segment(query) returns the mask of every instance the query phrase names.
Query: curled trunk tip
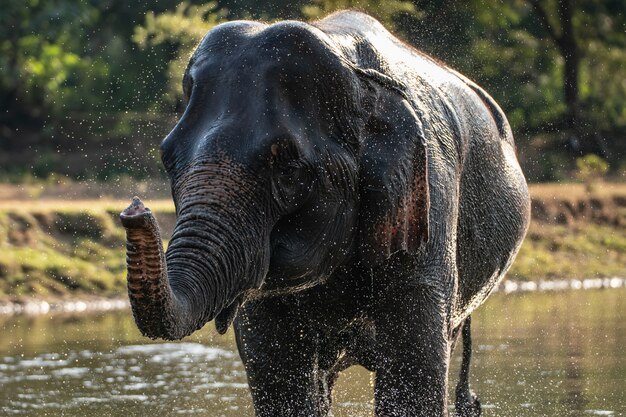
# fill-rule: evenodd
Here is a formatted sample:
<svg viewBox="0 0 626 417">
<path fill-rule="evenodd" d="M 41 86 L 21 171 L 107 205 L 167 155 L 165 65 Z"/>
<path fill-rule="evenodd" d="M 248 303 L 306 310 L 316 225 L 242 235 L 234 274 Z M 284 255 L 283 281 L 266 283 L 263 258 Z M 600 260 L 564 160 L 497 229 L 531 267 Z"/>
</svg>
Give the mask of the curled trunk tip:
<svg viewBox="0 0 626 417">
<path fill-rule="evenodd" d="M 169 284 L 167 267 L 158 224 L 152 212 L 146 208 L 139 198 L 135 197 L 131 205 L 120 214 L 121 221 L 126 230 L 127 240 L 127 286 L 132 309 L 135 320 L 142 334 L 151 338 L 179 339 L 193 332 L 197 329 L 192 327 L 185 306 L 181 305 Z"/>
</svg>

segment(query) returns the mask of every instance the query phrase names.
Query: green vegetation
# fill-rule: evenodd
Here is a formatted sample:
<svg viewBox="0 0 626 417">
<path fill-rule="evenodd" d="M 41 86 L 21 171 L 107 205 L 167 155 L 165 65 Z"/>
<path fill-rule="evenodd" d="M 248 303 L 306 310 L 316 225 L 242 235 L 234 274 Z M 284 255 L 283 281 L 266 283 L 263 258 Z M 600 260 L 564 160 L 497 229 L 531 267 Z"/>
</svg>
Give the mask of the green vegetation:
<svg viewBox="0 0 626 417">
<path fill-rule="evenodd" d="M 594 154 L 590 154 L 577 159 L 576 162 L 577 170 L 576 175 L 585 185 L 587 191 L 592 192 L 596 187 L 596 183 L 602 179 L 606 174 L 608 172 L 609 166 L 605 160 Z"/>
<path fill-rule="evenodd" d="M 535 281 L 542 279 L 563 279 L 626 276 L 626 226 L 617 228 L 613 225 L 586 223 L 571 225 L 545 224 L 536 222 L 532 224 L 520 251 L 507 277 L 514 280 Z"/>
<path fill-rule="evenodd" d="M 183 2 L 172 11 L 168 11 L 157 15 L 153 12 L 147 13 L 144 26 L 136 26 L 133 41 L 139 45 L 143 51 L 158 45 L 167 44 L 176 45 L 176 53 L 174 59 L 168 63 L 168 86 L 162 98 L 167 102 L 175 105 L 182 101 L 182 94 L 181 81 L 188 61 L 197 44 L 211 28 L 225 20 L 228 12 L 224 9 L 218 9 L 217 2 L 210 2 L 200 6 L 195 6 Z"/>
<path fill-rule="evenodd" d="M 2 247 L 0 251 L 0 295 L 17 295 L 36 294 L 44 296 L 58 296 L 70 291 L 79 291 L 105 294 L 118 293 L 123 283 L 123 269 L 119 261 L 121 245 L 123 241 L 118 230 L 112 226 L 110 218 L 103 214 L 93 214 L 64 212 L 52 213 L 34 213 L 4 212 L 0 215 L 0 225 L 2 236 Z"/>
<path fill-rule="evenodd" d="M 531 181 L 571 180 L 576 171 L 575 158 L 592 152 L 607 160 L 614 176 L 622 175 L 625 168 L 626 143 L 623 139 L 626 117 L 626 3 L 619 0 L 469 0 L 464 2 L 439 0 L 275 0 L 264 2 L 248 0 L 187 0 L 153 0 L 129 3 L 119 0 L 104 2 L 61 0 L 7 0 L 0 17 L 0 102 L 8 104 L 0 114 L 0 178 L 17 180 L 30 176 L 45 178 L 52 173 L 109 181 L 122 174 L 141 178 L 154 173 L 155 160 L 143 157 L 141 152 L 156 155 L 156 147 L 183 106 L 180 86 L 182 73 L 190 53 L 206 31 L 220 22 L 244 18 L 258 18 L 269 21 L 286 18 L 313 20 L 339 9 L 352 8 L 375 15 L 404 40 L 444 61 L 484 86 L 504 108 L 516 135 L 523 167 Z M 136 143 L 140 148 L 130 164 L 120 158 Z M 68 156 L 78 160 L 67 164 Z"/>
<path fill-rule="evenodd" d="M 17 210 L 0 208 L 0 298 L 19 296 L 61 297 L 70 293 L 104 296 L 119 295 L 125 292 L 125 275 L 126 271 L 124 251 L 125 234 L 115 219 L 117 210 L 110 210 L 109 204 L 90 202 L 88 211 L 78 210 L 74 208 L 23 204 Z M 171 204 L 157 203 L 156 207 L 165 218 L 172 217 Z"/>
<path fill-rule="evenodd" d="M 83 201 L 73 204 L 58 200 L 47 202 L 12 201 L 0 204 L 0 300 L 15 296 L 62 297 L 71 294 L 84 296 L 121 295 L 126 293 L 124 232 L 117 220 L 117 214 L 128 202 L 106 201 Z M 508 275 L 508 279 L 536 281 L 546 279 L 560 279 L 626 276 L 626 186 L 607 186 L 590 195 L 586 193 L 583 185 L 558 186 L 546 185 L 531 188 L 534 220 L 524 243 Z M 150 201 L 149 206 L 156 212 L 166 238 L 174 223 L 173 205 L 169 200 Z"/>
<path fill-rule="evenodd" d="M 47 125 L 50 130 L 69 111 L 92 112 L 144 110 L 160 96 L 161 92 L 154 89 L 152 83 L 163 83 L 165 79 L 164 71 L 168 54 L 167 50 L 140 51 L 134 45 L 131 38 L 135 27 L 150 9 L 159 12 L 175 7 L 179 0 L 152 0 L 130 3 L 118 0 L 105 2 L 62 0 L 9 0 L 4 2 L 0 20 L 0 66 L 3 70 L 0 76 L 0 102 L 9 104 L 6 112 L 3 106 L 0 122 L 14 128 L 26 127 L 34 121 Z"/>
</svg>

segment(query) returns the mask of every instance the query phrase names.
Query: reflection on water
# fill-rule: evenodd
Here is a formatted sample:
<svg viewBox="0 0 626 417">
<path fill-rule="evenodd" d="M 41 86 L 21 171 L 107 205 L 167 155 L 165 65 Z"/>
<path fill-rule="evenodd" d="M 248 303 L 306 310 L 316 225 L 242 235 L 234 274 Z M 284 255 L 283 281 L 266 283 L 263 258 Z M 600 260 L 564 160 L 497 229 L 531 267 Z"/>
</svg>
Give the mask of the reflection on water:
<svg viewBox="0 0 626 417">
<path fill-rule="evenodd" d="M 240 410 L 249 408 L 249 396 L 244 371 L 230 337 L 216 337 L 208 327 L 199 334 L 181 343 L 163 343 L 143 344 L 149 341 L 138 334 L 129 311 L 84 317 L 22 318 L 5 322 L 3 344 L 0 348 L 0 383 L 3 388 L 0 394 L 0 405 L 6 414 L 36 416 L 53 415 L 76 416 L 133 416 L 185 414 L 204 416 L 222 415 L 227 416 L 252 415 Z"/>
<path fill-rule="evenodd" d="M 210 326 L 181 343 L 150 343 L 138 334 L 128 311 L 80 317 L 26 317 L 0 318 L 2 337 L 0 341 L 0 415 L 55 416 L 143 416 L 150 415 L 253 416 L 243 367 L 235 350 L 232 334 L 220 338 Z M 472 370 L 473 387 L 483 402 L 485 416 L 624 416 L 626 412 L 625 378 L 626 374 L 626 325 L 621 316 L 626 309 L 626 291 L 622 290 L 496 295 L 476 313 L 473 321 L 475 352 Z M 340 378 L 334 401 L 335 416 L 372 416 L 372 383 L 370 374 L 361 368 L 353 368 Z M 455 383 L 459 360 L 457 351 L 453 363 L 451 383 Z"/>
<path fill-rule="evenodd" d="M 584 416 L 591 415 L 626 416 L 626 323 L 623 316 L 626 311 L 626 290 L 609 290 L 570 291 L 561 293 L 540 293 L 491 297 L 488 303 L 477 311 L 472 321 L 477 349 L 472 369 L 473 387 L 480 396 L 490 416 Z"/>
</svg>

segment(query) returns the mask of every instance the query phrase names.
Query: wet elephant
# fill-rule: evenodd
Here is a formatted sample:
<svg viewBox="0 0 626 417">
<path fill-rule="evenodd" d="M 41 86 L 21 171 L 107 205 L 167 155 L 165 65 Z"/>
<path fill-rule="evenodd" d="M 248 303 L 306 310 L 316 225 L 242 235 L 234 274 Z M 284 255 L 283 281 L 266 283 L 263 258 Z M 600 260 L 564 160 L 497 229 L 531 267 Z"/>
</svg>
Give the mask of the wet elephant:
<svg viewBox="0 0 626 417">
<path fill-rule="evenodd" d="M 137 199 L 120 215 L 127 232 L 128 286 L 134 317 L 141 332 L 152 338 L 181 339 L 214 319 L 218 331 L 225 332 L 233 319 L 239 351 L 247 372 L 256 412 L 260 416 L 328 416 L 332 388 L 340 370 L 359 363 L 375 373 L 375 411 L 377 416 L 447 416 L 448 367 L 452 348 L 461 332 L 469 342 L 469 317 L 501 280 L 516 255 L 529 223 L 529 199 L 526 182 L 517 161 L 512 133 L 502 110 L 484 90 L 454 70 L 397 40 L 374 19 L 358 12 L 341 12 L 310 24 L 290 20 L 270 25 L 247 21 L 225 23 L 212 29 L 195 50 L 183 78 L 186 111 L 161 146 L 162 158 L 171 182 L 178 220 L 166 253 L 162 248 L 158 225 L 150 211 Z M 477 415 L 480 407 L 467 386 L 467 355 L 457 392 L 456 407 L 460 415 Z"/>
</svg>

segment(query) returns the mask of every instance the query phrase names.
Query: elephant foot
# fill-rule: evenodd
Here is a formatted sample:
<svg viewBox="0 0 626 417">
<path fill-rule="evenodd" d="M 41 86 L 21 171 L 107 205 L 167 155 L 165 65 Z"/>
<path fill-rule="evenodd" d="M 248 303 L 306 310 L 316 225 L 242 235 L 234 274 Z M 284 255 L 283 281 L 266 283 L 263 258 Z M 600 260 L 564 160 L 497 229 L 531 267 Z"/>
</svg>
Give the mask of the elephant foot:
<svg viewBox="0 0 626 417">
<path fill-rule="evenodd" d="M 455 403 L 455 411 L 456 417 L 479 417 L 481 414 L 481 407 L 480 402 L 474 393 L 468 390 L 464 395 L 457 396 Z"/>
</svg>

